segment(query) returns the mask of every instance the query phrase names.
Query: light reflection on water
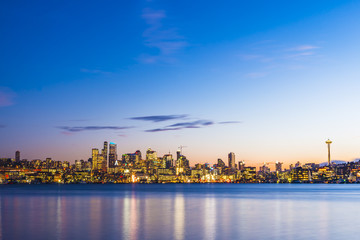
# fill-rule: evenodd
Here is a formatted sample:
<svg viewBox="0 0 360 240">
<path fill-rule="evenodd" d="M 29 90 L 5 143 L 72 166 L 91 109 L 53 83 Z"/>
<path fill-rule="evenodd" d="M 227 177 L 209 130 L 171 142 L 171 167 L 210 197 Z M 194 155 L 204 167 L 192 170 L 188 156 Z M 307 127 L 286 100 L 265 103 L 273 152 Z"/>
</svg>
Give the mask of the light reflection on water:
<svg viewBox="0 0 360 240">
<path fill-rule="evenodd" d="M 0 239 L 134 239 L 207 239 L 211 240 L 222 239 L 338 239 L 353 238 L 360 233 L 357 227 L 360 222 L 360 210 L 358 206 L 360 201 L 360 185 L 267 185 L 221 184 L 163 185 L 80 185 L 0 186 Z"/>
</svg>

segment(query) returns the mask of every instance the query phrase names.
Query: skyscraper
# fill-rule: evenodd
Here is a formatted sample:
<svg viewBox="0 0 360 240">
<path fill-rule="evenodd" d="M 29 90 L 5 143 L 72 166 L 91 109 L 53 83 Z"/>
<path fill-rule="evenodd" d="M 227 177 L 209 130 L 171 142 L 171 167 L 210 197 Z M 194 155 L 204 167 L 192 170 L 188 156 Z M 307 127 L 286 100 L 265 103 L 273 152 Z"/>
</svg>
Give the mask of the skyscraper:
<svg viewBox="0 0 360 240">
<path fill-rule="evenodd" d="M 244 161 L 240 161 L 239 160 L 238 165 L 239 170 L 243 171 L 245 168 L 245 162 Z"/>
<path fill-rule="evenodd" d="M 228 160 L 229 168 L 233 169 L 234 171 L 235 167 L 235 154 L 232 152 L 231 151 L 228 155 Z"/>
<path fill-rule="evenodd" d="M 164 159 L 167 170 L 168 169 L 172 167 L 173 167 L 174 163 L 173 165 L 173 159 L 172 154 L 169 153 L 169 154 L 164 155 L 163 159 Z"/>
<path fill-rule="evenodd" d="M 92 151 L 92 170 L 98 170 L 99 153 L 99 150 L 96 148 L 93 148 Z"/>
<path fill-rule="evenodd" d="M 157 152 L 152 150 L 153 149 L 149 148 L 146 153 L 146 161 L 156 161 L 157 159 Z"/>
<path fill-rule="evenodd" d="M 16 151 L 15 154 L 15 160 L 16 162 L 20 162 L 20 151 Z"/>
<path fill-rule="evenodd" d="M 115 143 L 111 142 L 110 141 L 109 148 L 109 168 L 114 168 L 115 166 L 115 165 L 117 158 L 117 145 Z"/>
<path fill-rule="evenodd" d="M 137 150 L 135 153 L 136 157 L 135 160 L 136 165 L 137 164 L 142 160 L 142 156 L 140 150 Z"/>
<path fill-rule="evenodd" d="M 177 159 L 178 161 L 181 156 L 181 151 L 179 150 L 177 150 L 177 156 L 176 161 Z"/>
<path fill-rule="evenodd" d="M 102 150 L 102 157 L 101 170 L 105 172 L 107 171 L 108 154 L 108 142 L 106 141 L 104 141 L 104 146 Z"/>
</svg>

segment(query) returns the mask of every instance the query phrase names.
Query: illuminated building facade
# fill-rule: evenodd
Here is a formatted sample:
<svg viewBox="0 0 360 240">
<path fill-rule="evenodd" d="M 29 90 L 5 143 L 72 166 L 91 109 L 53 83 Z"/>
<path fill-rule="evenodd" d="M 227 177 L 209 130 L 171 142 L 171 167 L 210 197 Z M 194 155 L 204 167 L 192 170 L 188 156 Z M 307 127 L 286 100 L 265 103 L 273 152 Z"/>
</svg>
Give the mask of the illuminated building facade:
<svg viewBox="0 0 360 240">
<path fill-rule="evenodd" d="M 165 161 L 165 167 L 168 169 L 172 167 L 173 167 L 173 158 L 171 154 L 167 154 L 163 156 L 163 160 Z"/>
<path fill-rule="evenodd" d="M 99 150 L 97 148 L 93 148 L 92 151 L 92 170 L 98 170 L 99 154 Z"/>
<path fill-rule="evenodd" d="M 105 172 L 107 171 L 108 155 L 108 142 L 106 141 L 104 141 L 104 146 L 102 150 L 102 158 L 101 165 L 100 169 Z"/>
<path fill-rule="evenodd" d="M 109 153 L 108 157 L 109 161 L 109 168 L 114 168 L 115 166 L 115 165 L 117 158 L 117 145 L 115 143 L 111 142 L 110 141 L 109 148 Z"/>
</svg>

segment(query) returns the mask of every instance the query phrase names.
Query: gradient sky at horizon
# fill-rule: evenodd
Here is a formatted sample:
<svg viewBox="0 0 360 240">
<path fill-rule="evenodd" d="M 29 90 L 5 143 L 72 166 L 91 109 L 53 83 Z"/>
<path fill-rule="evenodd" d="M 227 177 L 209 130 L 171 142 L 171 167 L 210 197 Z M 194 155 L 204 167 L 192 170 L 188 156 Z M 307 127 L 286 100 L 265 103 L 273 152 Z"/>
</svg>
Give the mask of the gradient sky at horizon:
<svg viewBox="0 0 360 240">
<path fill-rule="evenodd" d="M 56 1 L 47 1 L 1 1 L 0 9 L 0 157 L 14 157 L 15 150 L 21 150 L 22 158 L 33 159 L 51 157 L 56 160 L 71 161 L 89 158 L 93 147 L 101 148 L 104 140 L 117 143 L 119 155 L 140 150 L 144 153 L 149 146 L 161 156 L 169 151 L 174 155 L 179 145 L 185 145 L 184 153 L 190 160 L 192 165 L 197 162 L 215 163 L 218 157 L 227 162 L 227 153 L 236 153 L 236 161 L 243 160 L 249 165 L 258 165 L 264 162 L 325 162 L 327 158 L 325 139 L 332 139 L 332 159 L 349 161 L 360 157 L 360 131 L 358 127 L 360 103 L 358 96 L 360 89 L 360 27 L 360 3 L 356 1 L 337 0 L 269 1 L 189 1 Z"/>
</svg>

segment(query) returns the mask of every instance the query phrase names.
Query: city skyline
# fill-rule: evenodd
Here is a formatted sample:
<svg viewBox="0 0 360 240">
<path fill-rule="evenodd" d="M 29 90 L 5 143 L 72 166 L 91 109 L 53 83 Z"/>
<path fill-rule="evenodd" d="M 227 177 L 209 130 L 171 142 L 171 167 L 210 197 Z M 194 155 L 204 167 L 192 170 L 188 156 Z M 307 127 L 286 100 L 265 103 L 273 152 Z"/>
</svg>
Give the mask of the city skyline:
<svg viewBox="0 0 360 240">
<path fill-rule="evenodd" d="M 251 3 L 232 1 L 222 4 L 218 2 L 196 1 L 167 2 L 156 1 L 111 2 L 106 5 L 93 1 L 71 3 L 39 1 L 35 4 L 26 2 L 1 2 L 0 48 L 2 53 L 0 68 L 0 157 L 13 157 L 18 149 L 28 160 L 49 158 L 72 162 L 76 159 L 88 159 L 92 148 L 99 146 L 106 139 L 117 144 L 117 153 L 135 152 L 139 148 L 143 154 L 150 147 L 163 156 L 170 151 L 174 155 L 179 146 L 185 145 L 184 153 L 192 163 L 215 163 L 219 157 L 227 164 L 229 152 L 235 152 L 236 161 L 243 160 L 250 165 L 259 166 L 264 162 L 283 162 L 287 164 L 298 162 L 327 162 L 327 147 L 323 142 L 329 138 L 335 142 L 331 144 L 331 159 L 349 161 L 360 157 L 360 134 L 356 128 L 360 103 L 356 98 L 360 88 L 359 51 L 358 42 L 360 37 L 359 22 L 360 4 L 355 1 L 304 1 L 298 2 L 276 1 L 255 1 Z"/>
<path fill-rule="evenodd" d="M 46 160 L 50 159 L 54 161 L 68 162 L 70 165 L 80 161 L 91 161 L 93 170 L 101 170 L 105 172 L 110 168 L 119 167 L 127 156 L 132 155 L 136 156 L 137 161 L 143 160 L 160 161 L 164 160 L 166 163 L 163 168 L 173 167 L 173 161 L 178 159 L 182 156 L 186 157 L 183 153 L 183 148 L 188 146 L 179 146 L 175 153 L 174 155 L 170 150 L 166 153 L 162 154 L 150 148 L 146 149 L 146 158 L 142 158 L 141 150 L 138 150 L 131 152 L 118 153 L 117 144 L 113 142 L 104 141 L 102 149 L 95 147 L 92 148 L 89 158 L 77 159 L 70 161 L 54 159 L 50 156 L 46 157 Z M 237 169 L 241 170 L 245 165 L 258 168 L 262 171 L 261 169 L 265 167 L 272 171 L 278 171 L 278 166 L 282 169 L 283 162 L 277 161 L 273 162 L 267 161 L 261 163 L 257 162 L 247 162 L 243 159 L 238 159 L 236 162 L 236 156 L 234 152 L 227 153 L 228 164 L 226 165 L 223 159 L 219 157 L 216 161 L 208 162 L 195 162 L 190 159 L 187 159 L 189 167 L 194 167 L 198 164 L 213 164 L 227 167 L 232 170 Z M 298 161 L 296 162 L 289 162 L 289 170 L 294 166 L 302 164 L 318 164 L 323 166 L 334 164 L 343 164 L 351 162 L 358 162 L 360 158 L 353 159 L 352 161 L 346 161 L 334 159 L 331 158 L 330 144 L 333 142 L 329 139 L 326 140 L 327 150 L 327 161 L 303 162 Z M 15 158 L 7 156 L 0 156 L 0 159 L 11 159 L 16 162 L 25 161 L 44 161 L 38 158 L 32 159 L 28 159 L 25 157 L 21 157 L 20 152 L 18 149 L 15 153 Z M 167 163 L 168 160 L 172 162 Z"/>
</svg>

